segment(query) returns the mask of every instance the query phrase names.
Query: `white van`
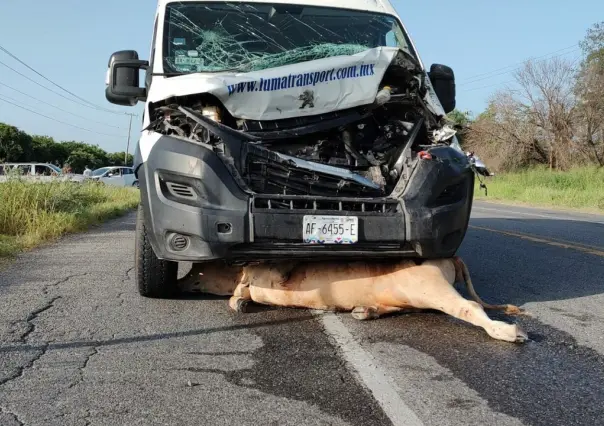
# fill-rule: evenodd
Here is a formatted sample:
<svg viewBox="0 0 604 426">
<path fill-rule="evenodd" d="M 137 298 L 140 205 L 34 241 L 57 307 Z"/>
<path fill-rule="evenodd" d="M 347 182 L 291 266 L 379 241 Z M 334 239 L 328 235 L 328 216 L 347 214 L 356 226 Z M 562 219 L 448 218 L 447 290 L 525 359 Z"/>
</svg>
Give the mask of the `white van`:
<svg viewBox="0 0 604 426">
<path fill-rule="evenodd" d="M 131 187 L 138 187 L 138 181 L 136 178 L 132 167 L 124 166 L 106 166 L 108 167 L 103 167 L 93 170 L 89 179 L 108 185 L 114 186 Z"/>
<path fill-rule="evenodd" d="M 83 179 L 82 175 L 70 174 L 64 174 L 62 170 L 56 165 L 49 163 L 25 162 L 19 163 L 0 163 L 0 182 L 6 182 L 11 176 L 18 176 L 24 180 L 36 182 L 74 181 L 75 182 L 79 182 Z"/>
<path fill-rule="evenodd" d="M 177 262 L 227 261 L 240 263 L 289 259 L 375 259 L 413 257 L 421 259 L 454 256 L 467 231 L 474 189 L 474 172 L 444 115 L 455 108 L 455 86 L 453 70 L 437 63 L 426 70 L 398 14 L 388 0 L 246 0 L 242 2 L 186 0 L 160 0 L 157 5 L 149 61 L 140 60 L 136 51 L 118 51 L 110 57 L 105 97 L 114 104 L 127 105 L 145 102 L 142 132 L 136 150 L 134 165 L 141 192 L 136 235 L 136 280 L 142 296 L 166 297 L 176 290 Z M 145 70 L 144 83 L 139 82 L 139 70 Z"/>
</svg>

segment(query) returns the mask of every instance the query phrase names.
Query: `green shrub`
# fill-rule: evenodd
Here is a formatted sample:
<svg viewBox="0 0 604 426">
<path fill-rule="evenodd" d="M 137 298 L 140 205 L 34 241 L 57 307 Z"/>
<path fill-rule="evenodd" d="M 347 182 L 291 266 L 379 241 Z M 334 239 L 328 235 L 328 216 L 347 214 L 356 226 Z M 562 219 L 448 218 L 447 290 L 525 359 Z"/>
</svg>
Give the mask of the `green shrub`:
<svg viewBox="0 0 604 426">
<path fill-rule="evenodd" d="M 484 179 L 488 189 L 488 196 L 484 198 L 484 192 L 476 188 L 476 199 L 514 201 L 538 205 L 563 207 L 592 210 L 604 210 L 604 168 L 590 167 L 583 167 L 570 170 L 566 172 L 554 171 L 544 168 L 535 168 L 516 173 L 508 173 Z"/>
<path fill-rule="evenodd" d="M 0 185 L 0 256 L 10 255 L 20 250 L 33 247 L 47 240 L 56 238 L 66 233 L 80 231 L 109 218 L 123 214 L 137 205 L 140 197 L 138 190 L 131 188 L 112 187 L 90 183 L 83 184 L 70 182 L 36 183 L 12 179 Z"/>
</svg>

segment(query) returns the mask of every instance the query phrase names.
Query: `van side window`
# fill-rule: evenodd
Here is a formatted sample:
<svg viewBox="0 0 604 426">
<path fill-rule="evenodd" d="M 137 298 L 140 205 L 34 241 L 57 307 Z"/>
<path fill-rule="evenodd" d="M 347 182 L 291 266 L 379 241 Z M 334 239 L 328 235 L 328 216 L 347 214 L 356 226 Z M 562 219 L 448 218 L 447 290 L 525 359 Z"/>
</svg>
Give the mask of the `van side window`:
<svg viewBox="0 0 604 426">
<path fill-rule="evenodd" d="M 50 176 L 52 171 L 48 166 L 42 165 L 36 165 L 35 168 L 35 175 Z"/>
<path fill-rule="evenodd" d="M 23 175 L 30 175 L 31 173 L 31 166 L 29 165 L 18 165 L 14 168 L 18 169 L 20 174 Z"/>
</svg>

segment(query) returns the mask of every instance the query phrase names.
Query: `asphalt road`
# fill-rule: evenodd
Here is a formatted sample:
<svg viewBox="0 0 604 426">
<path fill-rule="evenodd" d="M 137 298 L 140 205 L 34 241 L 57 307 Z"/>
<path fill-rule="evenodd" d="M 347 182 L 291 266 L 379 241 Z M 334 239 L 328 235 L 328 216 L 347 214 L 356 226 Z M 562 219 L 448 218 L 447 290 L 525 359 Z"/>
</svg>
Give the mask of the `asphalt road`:
<svg viewBox="0 0 604 426">
<path fill-rule="evenodd" d="M 514 303 L 525 307 L 533 316 L 505 320 L 518 321 L 533 339 L 524 346 L 494 341 L 482 330 L 437 313 L 403 314 L 367 322 L 357 322 L 348 315 L 319 314 L 302 310 L 266 310 L 248 315 L 229 312 L 224 298 L 191 297 L 174 300 L 148 300 L 137 296 L 132 279 L 134 215 L 24 255 L 0 274 L 0 425 L 429 425 L 604 425 L 604 217 L 475 202 L 470 228 L 460 253 L 468 264 L 479 294 L 489 301 Z"/>
</svg>

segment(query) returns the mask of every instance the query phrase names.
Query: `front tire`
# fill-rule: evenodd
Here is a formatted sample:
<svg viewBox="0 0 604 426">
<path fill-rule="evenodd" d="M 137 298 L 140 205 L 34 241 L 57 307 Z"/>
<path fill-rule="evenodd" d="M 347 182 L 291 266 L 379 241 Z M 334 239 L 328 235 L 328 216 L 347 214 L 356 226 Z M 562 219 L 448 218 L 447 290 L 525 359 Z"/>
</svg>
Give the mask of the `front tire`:
<svg viewBox="0 0 604 426">
<path fill-rule="evenodd" d="M 177 280 L 178 263 L 164 260 L 157 258 L 149 241 L 147 228 L 144 221 L 144 213 L 142 205 L 139 204 L 137 214 L 135 236 L 135 279 L 139 294 L 144 297 L 153 298 L 168 298 L 177 294 L 177 288 L 176 284 Z"/>
</svg>

